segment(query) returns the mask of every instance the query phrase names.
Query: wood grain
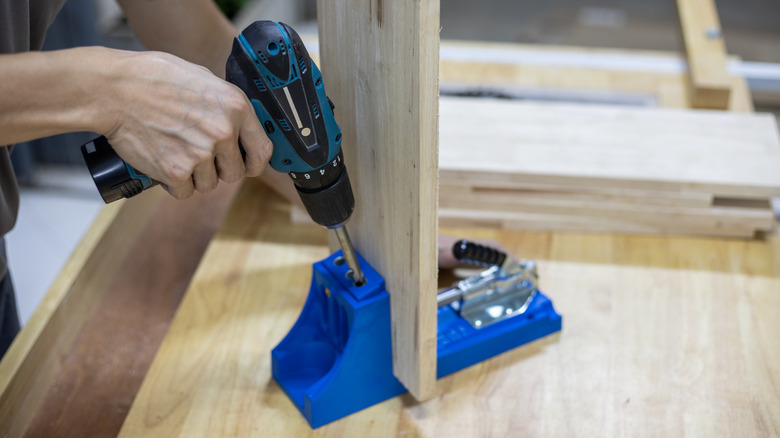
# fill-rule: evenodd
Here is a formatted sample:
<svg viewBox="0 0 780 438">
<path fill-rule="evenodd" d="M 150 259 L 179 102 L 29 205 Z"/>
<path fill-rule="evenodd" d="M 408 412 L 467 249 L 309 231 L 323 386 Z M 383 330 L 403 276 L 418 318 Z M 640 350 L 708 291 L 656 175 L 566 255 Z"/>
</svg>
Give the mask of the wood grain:
<svg viewBox="0 0 780 438">
<path fill-rule="evenodd" d="M 437 261 L 437 193 L 439 0 L 317 1 L 321 64 L 328 94 L 336 106 L 336 118 L 343 131 L 343 149 L 356 197 L 356 209 L 348 227 L 357 251 L 384 277 L 391 297 L 394 373 L 416 398 L 424 399 L 435 395 L 436 344 L 435 297 Z"/>
<path fill-rule="evenodd" d="M 40 403 L 25 432 L 25 437 L 112 437 L 117 435 L 152 360 L 207 245 L 220 223 L 238 187 L 222 184 L 218 189 L 206 195 L 197 194 L 185 201 L 178 201 L 166 195 L 159 189 L 144 194 L 147 202 L 153 202 L 154 207 L 147 212 L 148 217 L 139 224 L 141 228 L 125 247 L 113 246 L 108 248 L 121 263 L 106 287 L 84 327 L 67 353 Z M 102 267 L 86 265 L 83 270 L 94 273 Z M 114 228 L 111 232 L 121 234 L 124 230 Z M 119 217 L 116 225 L 126 219 Z"/>
<path fill-rule="evenodd" d="M 765 200 L 762 207 L 713 206 L 708 208 L 626 204 L 622 203 L 558 200 L 537 200 L 525 201 L 521 199 L 502 197 L 498 198 L 484 195 L 462 196 L 456 198 L 442 198 L 439 205 L 441 209 L 461 209 L 473 211 L 485 217 L 499 217 L 505 213 L 507 219 L 517 213 L 530 213 L 580 217 L 587 221 L 594 221 L 615 219 L 631 223 L 650 225 L 672 230 L 677 226 L 681 229 L 701 227 L 705 229 L 750 229 L 764 231 L 772 231 L 775 225 L 775 215 L 770 203 Z"/>
<path fill-rule="evenodd" d="M 317 225 L 295 226 L 286 222 L 290 206 L 256 181 L 247 181 L 213 241 L 209 246 L 127 417 L 120 436 L 246 436 L 262 434 L 273 436 L 305 430 L 308 426 L 279 388 L 270 379 L 270 349 L 287 333 L 302 307 L 311 277 L 311 264 L 328 255 L 326 231 Z M 232 411 L 226 418 L 216 414 L 217 405 Z"/>
<path fill-rule="evenodd" d="M 780 195 L 780 144 L 775 118 L 767 114 L 737 114 L 709 111 L 686 111 L 594 105 L 553 104 L 442 97 L 440 104 L 441 131 L 440 170 L 442 180 L 476 179 L 483 183 L 490 181 L 520 183 L 582 185 L 592 187 L 620 187 L 643 190 L 688 191 L 733 197 L 766 198 Z"/>
<path fill-rule="evenodd" d="M 551 297 L 565 321 L 562 333 L 504 354 L 440 380 L 439 396 L 421 404 L 405 394 L 313 431 L 271 378 L 270 350 L 292 326 L 305 300 L 313 262 L 328 254 L 324 231 L 315 226 L 290 225 L 288 205 L 255 182 L 246 183 L 203 260 L 123 426 L 122 437 L 274 436 L 286 437 L 447 436 L 772 436 L 780 433 L 780 396 L 776 390 L 780 373 L 780 321 L 776 316 L 780 301 L 780 240 L 776 234 L 762 240 L 652 237 L 449 228 L 441 230 L 454 236 L 498 241 L 514 256 L 538 260 L 542 290 Z"/>
<path fill-rule="evenodd" d="M 719 221 L 688 223 L 677 223 L 674 217 L 659 218 L 652 216 L 645 217 L 593 216 L 537 212 L 532 209 L 511 212 L 501 211 L 483 211 L 472 209 L 440 208 L 440 226 L 493 228 L 511 230 L 548 231 L 612 233 L 619 234 L 647 234 L 744 238 L 753 239 L 757 234 L 757 229 L 748 225 L 733 224 L 723 225 Z M 775 230 L 774 224 L 769 230 Z M 765 215 L 772 215 L 768 210 Z"/>
<path fill-rule="evenodd" d="M 147 219 L 155 200 L 153 196 L 141 200 L 116 204 L 103 209 L 60 273 L 23 329 L 19 334 L 0 363 L 0 436 L 21 436 L 46 393 L 53 378 L 103 292 L 121 265 L 122 257 L 113 256 L 126 250 Z"/>
<path fill-rule="evenodd" d="M 706 208 L 712 206 L 714 198 L 712 194 L 691 192 L 671 192 L 655 190 L 633 190 L 620 187 L 608 188 L 546 184 L 520 184 L 493 182 L 481 182 L 477 180 L 464 180 L 441 180 L 439 194 L 440 200 L 447 198 L 454 200 L 476 196 L 508 201 L 525 202 L 563 201 L 619 203 L 625 205 L 647 205 L 656 206 L 699 207 Z"/>
<path fill-rule="evenodd" d="M 677 0 L 677 7 L 681 24 L 683 39 L 688 61 L 691 86 L 691 100 L 694 108 L 728 109 L 732 86 L 732 81 L 727 71 L 726 62 L 727 58 L 725 45 L 719 20 L 714 0 Z"/>
</svg>

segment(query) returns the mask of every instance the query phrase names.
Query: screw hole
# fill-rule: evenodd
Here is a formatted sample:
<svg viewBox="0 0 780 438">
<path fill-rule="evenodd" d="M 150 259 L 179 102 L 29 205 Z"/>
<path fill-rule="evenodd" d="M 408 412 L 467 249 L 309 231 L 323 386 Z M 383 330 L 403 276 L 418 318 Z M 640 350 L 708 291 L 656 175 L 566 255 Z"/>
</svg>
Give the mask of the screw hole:
<svg viewBox="0 0 780 438">
<path fill-rule="evenodd" d="M 341 140 L 342 134 L 338 134 L 335 138 L 335 142 L 339 142 Z"/>
<path fill-rule="evenodd" d="M 286 158 L 287 159 L 283 159 L 282 162 L 283 165 L 289 165 L 293 162 L 291 160 Z"/>
<path fill-rule="evenodd" d="M 335 259 L 334 260 L 334 265 L 339 266 L 343 265 L 345 262 L 345 258 L 340 256 Z"/>
<path fill-rule="evenodd" d="M 346 272 L 345 277 L 351 279 L 355 280 L 354 279 L 354 272 L 351 268 Z M 360 287 L 364 285 L 366 282 L 365 278 L 364 278 L 359 281 L 354 281 L 353 283 L 356 287 Z"/>
<path fill-rule="evenodd" d="M 278 44 L 272 41 L 268 43 L 267 48 L 269 54 L 274 55 L 278 54 L 280 49 L 279 48 Z"/>
</svg>

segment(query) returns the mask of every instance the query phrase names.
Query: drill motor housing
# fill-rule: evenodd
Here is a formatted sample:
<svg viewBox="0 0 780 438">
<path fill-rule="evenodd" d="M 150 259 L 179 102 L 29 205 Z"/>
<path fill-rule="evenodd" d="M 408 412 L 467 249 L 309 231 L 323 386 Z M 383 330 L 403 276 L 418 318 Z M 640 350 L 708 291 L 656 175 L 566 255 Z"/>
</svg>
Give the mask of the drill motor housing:
<svg viewBox="0 0 780 438">
<path fill-rule="evenodd" d="M 354 209 L 354 197 L 341 150 L 341 130 L 335 120 L 332 104 L 326 94 L 321 73 L 310 57 L 299 35 L 288 25 L 271 21 L 257 21 L 245 29 L 234 41 L 232 51 L 226 66 L 226 80 L 240 87 L 250 100 L 259 119 L 275 148 L 269 163 L 275 170 L 286 173 L 290 176 L 305 207 L 314 221 L 328 228 L 340 227 L 349 219 Z"/>
<path fill-rule="evenodd" d="M 226 79 L 241 89 L 248 97 L 258 118 L 274 146 L 270 162 L 271 167 L 290 176 L 305 207 L 314 221 L 327 228 L 340 229 L 349 218 L 354 210 L 354 197 L 341 150 L 341 130 L 335 120 L 332 103 L 325 93 L 322 75 L 311 59 L 298 34 L 286 24 L 269 21 L 257 21 L 245 29 L 234 41 L 232 51 L 226 63 Z M 138 171 L 116 154 L 106 138 L 102 136 L 80 147 L 86 164 L 101 195 L 106 203 L 137 195 L 160 183 Z M 238 144 L 243 157 L 246 151 Z"/>
</svg>

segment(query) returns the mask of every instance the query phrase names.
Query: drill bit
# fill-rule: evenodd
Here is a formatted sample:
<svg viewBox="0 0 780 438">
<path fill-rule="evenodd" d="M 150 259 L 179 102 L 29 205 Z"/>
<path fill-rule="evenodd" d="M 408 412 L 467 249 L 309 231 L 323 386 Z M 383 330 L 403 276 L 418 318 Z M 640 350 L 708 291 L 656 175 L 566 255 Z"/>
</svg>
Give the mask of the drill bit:
<svg viewBox="0 0 780 438">
<path fill-rule="evenodd" d="M 344 255 L 347 264 L 354 274 L 352 276 L 355 286 L 361 286 L 366 282 L 357 259 L 355 251 L 348 233 L 344 225 L 342 225 L 334 229 Z"/>
</svg>

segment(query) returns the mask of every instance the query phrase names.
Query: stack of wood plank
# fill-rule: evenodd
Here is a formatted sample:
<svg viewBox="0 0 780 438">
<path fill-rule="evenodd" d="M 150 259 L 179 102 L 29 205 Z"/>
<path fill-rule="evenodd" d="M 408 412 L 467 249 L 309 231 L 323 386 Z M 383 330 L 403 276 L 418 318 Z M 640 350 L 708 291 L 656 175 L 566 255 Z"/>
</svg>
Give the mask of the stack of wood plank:
<svg viewBox="0 0 780 438">
<path fill-rule="evenodd" d="M 772 115 L 698 110 L 680 110 L 443 97 L 440 102 L 440 222 L 442 226 L 489 226 L 508 229 L 556 230 L 753 237 L 758 232 L 772 231 L 776 224 L 770 198 L 780 196 L 780 143 L 776 121 Z"/>
</svg>

